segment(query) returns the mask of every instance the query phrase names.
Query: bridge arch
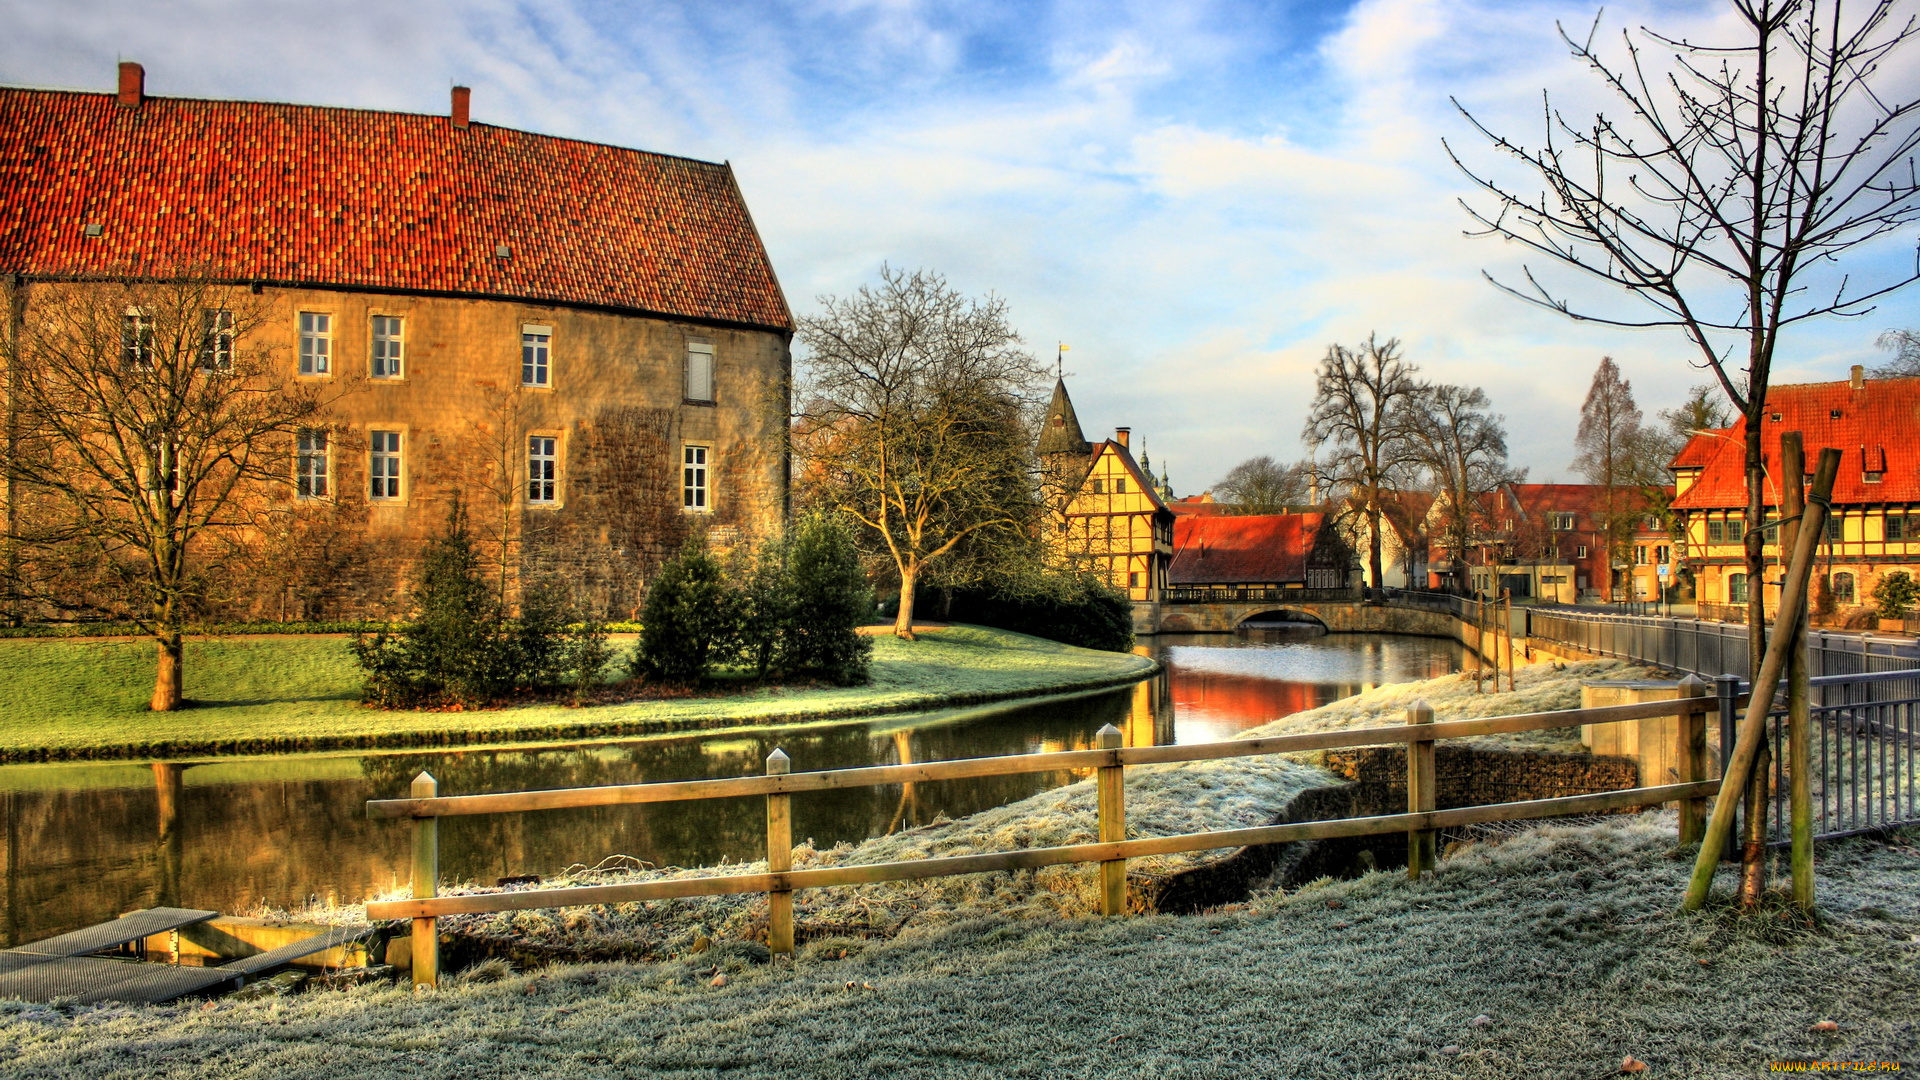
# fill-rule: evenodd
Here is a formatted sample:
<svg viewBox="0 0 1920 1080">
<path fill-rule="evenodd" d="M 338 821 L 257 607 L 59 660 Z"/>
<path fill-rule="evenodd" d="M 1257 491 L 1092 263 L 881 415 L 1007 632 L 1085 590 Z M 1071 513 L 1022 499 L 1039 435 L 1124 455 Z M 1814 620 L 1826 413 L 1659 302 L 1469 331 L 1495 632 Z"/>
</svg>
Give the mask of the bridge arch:
<svg viewBox="0 0 1920 1080">
<path fill-rule="evenodd" d="M 1318 613 L 1301 607 L 1268 606 L 1264 607 L 1253 607 L 1233 620 L 1231 629 L 1238 630 L 1252 622 L 1265 622 L 1271 624 L 1291 623 L 1306 626 L 1315 626 L 1324 631 L 1331 629 Z"/>
</svg>

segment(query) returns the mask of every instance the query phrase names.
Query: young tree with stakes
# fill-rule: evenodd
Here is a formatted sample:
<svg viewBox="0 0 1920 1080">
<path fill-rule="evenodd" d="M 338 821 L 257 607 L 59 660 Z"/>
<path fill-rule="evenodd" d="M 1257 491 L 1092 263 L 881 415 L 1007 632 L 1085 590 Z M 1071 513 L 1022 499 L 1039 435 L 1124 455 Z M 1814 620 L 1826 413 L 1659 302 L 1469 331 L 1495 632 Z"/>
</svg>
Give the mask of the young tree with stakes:
<svg viewBox="0 0 1920 1080">
<path fill-rule="evenodd" d="M 208 598 L 214 572 L 240 562 L 273 504 L 267 495 L 295 484 L 292 450 L 296 431 L 316 424 L 322 404 L 314 388 L 297 384 L 254 336 L 265 309 L 246 288 L 221 284 L 204 272 L 185 272 L 160 279 L 13 285 L 14 330 L 4 346 L 10 405 L 8 438 L 0 451 L 0 470 L 10 484 L 10 585 L 30 602 L 58 611 L 103 613 L 131 621 L 153 640 L 158 655 L 152 710 L 178 709 L 184 694 L 183 634 Z"/>
<path fill-rule="evenodd" d="M 1038 406 L 1045 373 L 1020 346 L 1021 339 L 1008 321 L 1004 300 L 963 298 L 939 274 L 882 267 L 879 286 L 862 286 L 851 298 L 822 297 L 822 314 L 800 319 L 799 336 L 808 351 L 795 443 L 818 507 L 839 510 L 861 524 L 897 572 L 900 584 L 895 634 L 911 641 L 915 589 L 930 567 L 964 547 L 992 546 L 996 536 L 1016 545 L 1028 540 L 1038 515 L 1027 415 Z"/>
<path fill-rule="evenodd" d="M 1477 130 L 1545 187 L 1536 195 L 1452 159 L 1492 202 L 1489 208 L 1462 202 L 1484 235 L 1497 235 L 1645 303 L 1652 311 L 1637 315 L 1576 301 L 1527 267 L 1524 284 L 1493 283 L 1517 297 L 1579 319 L 1617 326 L 1678 328 L 1745 420 L 1746 568 L 1752 582 L 1764 578 L 1762 424 L 1772 368 L 1784 332 L 1810 318 L 1865 315 L 1875 300 L 1920 278 L 1920 265 L 1855 261 L 1850 274 L 1839 266 L 1847 257 L 1920 219 L 1920 103 L 1887 63 L 1920 29 L 1889 0 L 1844 7 L 1838 0 L 1730 0 L 1737 39 L 1709 44 L 1642 31 L 1659 58 L 1628 33 L 1618 62 L 1600 54 L 1598 18 L 1585 39 L 1561 38 L 1622 105 L 1624 118 L 1601 114 L 1578 124 L 1546 104 L 1544 142 L 1533 149 L 1492 131 L 1460 107 Z M 1764 653 L 1763 590 L 1755 588 L 1749 602 L 1754 664 Z"/>
<path fill-rule="evenodd" d="M 1330 346 L 1316 375 L 1316 394 L 1310 406 L 1302 438 L 1314 456 L 1324 490 L 1347 493 L 1358 502 L 1368 538 L 1369 603 L 1383 602 L 1379 589 L 1383 581 L 1382 532 L 1383 497 L 1418 463 L 1414 410 L 1409 407 L 1420 392 L 1415 367 L 1401 358 L 1397 339 L 1381 343 L 1372 336 L 1354 349 L 1338 344 Z"/>
</svg>

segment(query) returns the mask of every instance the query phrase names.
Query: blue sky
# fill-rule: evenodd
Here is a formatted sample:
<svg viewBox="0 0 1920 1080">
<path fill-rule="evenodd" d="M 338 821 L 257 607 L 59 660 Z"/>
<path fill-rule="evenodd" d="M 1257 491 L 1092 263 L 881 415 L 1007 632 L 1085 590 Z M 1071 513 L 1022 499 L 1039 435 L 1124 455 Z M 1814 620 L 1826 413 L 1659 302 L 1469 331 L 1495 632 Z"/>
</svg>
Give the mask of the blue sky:
<svg viewBox="0 0 1920 1080">
<path fill-rule="evenodd" d="M 116 58 L 143 62 L 150 94 L 246 98 L 440 113 L 455 82 L 473 86 L 476 121 L 732 162 L 796 311 L 873 279 L 881 262 L 939 270 L 964 291 L 1000 293 L 1036 356 L 1068 341 L 1070 386 L 1089 433 L 1129 424 L 1183 495 L 1203 489 L 1248 455 L 1295 458 L 1314 365 L 1330 343 L 1397 335 L 1427 377 L 1484 386 L 1507 419 L 1514 458 L 1538 479 L 1570 479 L 1571 436 L 1588 380 L 1602 354 L 1619 361 L 1649 416 L 1704 378 L 1678 334 L 1577 324 L 1498 294 L 1480 275 L 1518 269 L 1516 249 L 1463 236 L 1465 182 L 1442 153 L 1443 136 L 1480 164 L 1499 165 L 1448 104 L 1454 95 L 1503 132 L 1537 132 L 1541 89 L 1575 110 L 1604 103 L 1554 37 L 1556 19 L 1584 29 L 1596 5 L 1535 0 L 1363 0 L 1359 3 L 1193 2 L 924 3 L 913 0 L 824 0 L 818 3 L 592 3 L 581 0 L 333 0 L 327 3 L 0 0 L 0 83 L 109 89 Z M 1788 338 L 1775 382 L 1844 378 L 1848 363 L 1882 361 L 1872 339 L 1886 327 L 1920 325 L 1920 288 L 1858 320 L 1815 323 Z M 1605 25 L 1708 34 L 1724 15 L 1720 4 L 1644 0 L 1608 6 Z M 1885 268 L 1913 258 L 1912 229 L 1866 252 L 1864 265 Z"/>
</svg>

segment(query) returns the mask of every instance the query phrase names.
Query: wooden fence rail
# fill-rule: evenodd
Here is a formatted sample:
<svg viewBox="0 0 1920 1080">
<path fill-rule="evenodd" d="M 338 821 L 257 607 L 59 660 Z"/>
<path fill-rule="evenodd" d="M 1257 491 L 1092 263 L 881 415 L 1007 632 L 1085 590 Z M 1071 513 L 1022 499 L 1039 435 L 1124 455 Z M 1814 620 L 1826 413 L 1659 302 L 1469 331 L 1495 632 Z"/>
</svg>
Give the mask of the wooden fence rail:
<svg viewBox="0 0 1920 1080">
<path fill-rule="evenodd" d="M 434 984 L 438 975 L 437 918 L 448 915 L 762 892 L 769 894 L 769 943 L 775 953 L 791 953 L 794 942 L 792 895 L 795 890 L 1098 862 L 1102 913 L 1123 914 L 1127 859 L 1221 848 L 1401 832 L 1409 834 L 1409 875 L 1433 869 L 1436 830 L 1472 824 L 1598 812 L 1670 802 L 1681 803 L 1681 841 L 1698 840 L 1707 802 L 1719 789 L 1704 749 L 1707 711 L 1715 706 L 1703 681 L 1689 676 L 1682 684 L 1680 700 L 1435 723 L 1424 701 L 1411 707 L 1405 725 L 1178 746 L 1120 747 L 1121 733 L 1109 724 L 1097 736 L 1098 749 L 792 774 L 787 756 L 777 748 L 769 757 L 766 776 L 463 796 L 437 796 L 432 778 L 422 772 L 407 799 L 369 801 L 369 818 L 412 818 L 415 834 L 413 899 L 368 902 L 368 919 L 412 919 L 415 984 Z M 768 872 L 691 877 L 636 883 L 437 896 L 437 818 L 448 816 L 744 796 L 767 797 Z M 795 793 L 917 781 L 1097 769 L 1099 843 L 792 871 L 790 797 Z M 1124 771 L 1127 766 L 1408 743 L 1409 809 L 1408 813 L 1328 820 L 1125 840 Z M 1679 715 L 1680 782 L 1593 794 L 1438 810 L 1434 808 L 1433 748 L 1435 740 L 1646 719 Z"/>
</svg>

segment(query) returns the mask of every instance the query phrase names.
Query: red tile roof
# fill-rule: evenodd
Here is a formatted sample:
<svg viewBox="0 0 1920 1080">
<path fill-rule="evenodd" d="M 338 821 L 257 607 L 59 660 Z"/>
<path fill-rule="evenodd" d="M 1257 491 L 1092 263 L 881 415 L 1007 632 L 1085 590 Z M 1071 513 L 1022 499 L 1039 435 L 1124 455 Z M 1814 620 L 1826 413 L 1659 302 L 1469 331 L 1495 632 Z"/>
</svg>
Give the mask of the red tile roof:
<svg viewBox="0 0 1920 1080">
<path fill-rule="evenodd" d="M 206 264 L 221 278 L 283 284 L 489 296 L 600 307 L 789 331 L 793 319 L 729 166 L 483 125 L 454 129 L 448 117 L 271 103 L 152 98 L 125 109 L 109 94 L 0 88 L 0 270 L 47 276 L 112 274 Z M 105 227 L 99 238 L 82 235 L 90 222 Z"/>
<path fill-rule="evenodd" d="M 1702 429 L 1711 432 L 1709 436 L 1694 435 L 1681 449 L 1669 465 L 1671 469 L 1695 469 L 1704 467 L 1725 443 L 1725 437 L 1734 432 L 1734 428 Z"/>
<path fill-rule="evenodd" d="M 1844 452 L 1833 495 L 1836 504 L 1906 503 L 1920 501 L 1920 379 L 1867 379 L 1857 391 L 1847 382 L 1773 386 L 1767 396 L 1761 446 L 1768 476 L 1779 477 L 1781 433 L 1802 431 L 1808 470 L 1814 468 L 1820 449 L 1835 446 Z M 1718 436 L 1695 436 L 1678 459 L 1702 461 L 1700 476 L 1673 504 L 1676 509 L 1737 508 L 1745 505 L 1744 460 L 1745 420 Z M 1766 505 L 1778 505 L 1778 487 L 1772 483 L 1763 488 Z M 1879 483 L 1866 483 L 1863 473 L 1884 466 L 1884 476 Z"/>
<path fill-rule="evenodd" d="M 1174 523 L 1174 555 L 1169 571 L 1169 584 L 1176 586 L 1305 582 L 1309 559 L 1327 515 L 1317 512 L 1296 514 L 1233 516 L 1181 515 Z"/>
</svg>

